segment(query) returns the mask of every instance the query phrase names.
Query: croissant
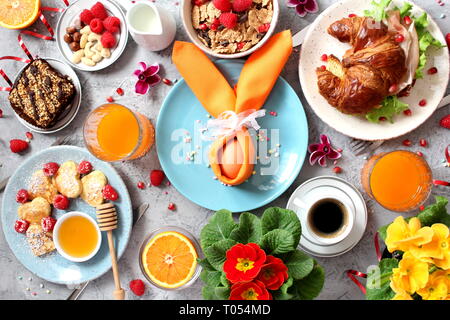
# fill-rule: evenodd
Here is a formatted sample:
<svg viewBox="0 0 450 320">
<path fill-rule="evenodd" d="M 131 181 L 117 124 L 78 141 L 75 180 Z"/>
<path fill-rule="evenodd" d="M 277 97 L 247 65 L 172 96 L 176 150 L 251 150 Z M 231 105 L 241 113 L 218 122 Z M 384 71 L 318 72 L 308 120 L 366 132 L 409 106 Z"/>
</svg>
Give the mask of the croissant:
<svg viewBox="0 0 450 320">
<path fill-rule="evenodd" d="M 328 28 L 328 33 L 342 42 L 348 43 L 353 47 L 344 54 L 342 61 L 333 56 L 329 58 L 327 68 L 318 68 L 316 72 L 318 79 L 319 92 L 329 103 L 340 111 L 347 114 L 365 114 L 379 105 L 385 97 L 389 95 L 389 90 L 394 84 L 398 84 L 407 71 L 405 64 L 406 60 L 404 51 L 395 40 L 395 33 L 388 30 L 387 26 L 381 22 L 377 22 L 371 18 L 357 16 L 350 18 L 345 18 L 334 23 Z"/>
</svg>

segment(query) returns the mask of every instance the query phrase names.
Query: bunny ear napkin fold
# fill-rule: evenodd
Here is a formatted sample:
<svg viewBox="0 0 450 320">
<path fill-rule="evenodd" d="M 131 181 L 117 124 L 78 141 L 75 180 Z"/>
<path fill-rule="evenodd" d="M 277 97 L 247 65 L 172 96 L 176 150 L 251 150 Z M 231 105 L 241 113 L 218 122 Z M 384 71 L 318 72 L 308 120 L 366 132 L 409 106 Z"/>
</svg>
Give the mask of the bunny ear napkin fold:
<svg viewBox="0 0 450 320">
<path fill-rule="evenodd" d="M 252 54 L 246 62 L 242 70 L 237 85 L 233 88 L 204 52 L 191 43 L 176 41 L 173 49 L 172 58 L 180 73 L 197 98 L 203 106 L 216 120 L 212 122 L 222 122 L 223 131 L 212 144 L 209 153 L 209 159 L 212 170 L 218 179 L 226 185 L 238 185 L 246 181 L 252 174 L 255 161 L 255 145 L 246 127 L 258 127 L 255 118 L 264 115 L 264 111 L 258 111 L 264 104 L 279 76 L 292 51 L 292 41 L 291 32 L 287 30 L 279 33 L 270 38 L 261 48 Z"/>
</svg>

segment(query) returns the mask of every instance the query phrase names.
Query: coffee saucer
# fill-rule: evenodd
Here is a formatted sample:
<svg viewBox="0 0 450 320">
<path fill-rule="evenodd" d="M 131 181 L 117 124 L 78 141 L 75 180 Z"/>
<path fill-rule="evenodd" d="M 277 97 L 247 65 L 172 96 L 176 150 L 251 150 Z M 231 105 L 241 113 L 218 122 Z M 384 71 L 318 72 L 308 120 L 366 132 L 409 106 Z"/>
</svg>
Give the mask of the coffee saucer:
<svg viewBox="0 0 450 320">
<path fill-rule="evenodd" d="M 295 190 L 288 201 L 287 208 L 296 212 L 302 225 L 302 234 L 299 245 L 302 250 L 312 255 L 319 257 L 334 257 L 345 253 L 352 249 L 361 239 L 365 231 L 367 223 L 367 208 L 364 200 L 361 194 L 353 185 L 342 179 L 331 176 L 321 176 L 306 181 Z M 311 234 L 306 226 L 306 219 L 307 211 L 303 208 L 296 205 L 293 201 L 304 203 L 309 203 L 314 199 L 332 197 L 337 199 L 346 204 L 354 216 L 354 221 L 353 226 L 348 235 L 341 241 L 335 244 L 327 245 L 318 242 Z"/>
</svg>

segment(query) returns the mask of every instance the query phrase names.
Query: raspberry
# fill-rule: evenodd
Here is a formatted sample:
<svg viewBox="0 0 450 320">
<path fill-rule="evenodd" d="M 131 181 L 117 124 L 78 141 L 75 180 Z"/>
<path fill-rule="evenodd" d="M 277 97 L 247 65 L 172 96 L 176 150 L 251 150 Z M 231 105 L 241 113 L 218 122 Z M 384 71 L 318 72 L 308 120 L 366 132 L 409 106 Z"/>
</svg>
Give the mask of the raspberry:
<svg viewBox="0 0 450 320">
<path fill-rule="evenodd" d="M 59 194 L 53 200 L 53 206 L 57 209 L 62 210 L 66 210 L 69 206 L 69 200 L 66 196 Z"/>
<path fill-rule="evenodd" d="M 104 6 L 101 2 L 97 2 L 92 6 L 90 10 L 94 17 L 99 19 L 102 20 L 106 19 L 108 16 L 107 12 Z"/>
<path fill-rule="evenodd" d="M 49 177 L 50 177 L 54 176 L 57 172 L 59 168 L 59 166 L 57 163 L 53 162 L 49 162 L 49 163 L 44 164 L 43 169 L 44 174 Z"/>
<path fill-rule="evenodd" d="M 219 18 L 220 23 L 224 26 L 229 29 L 233 29 L 236 26 L 238 17 L 237 16 L 236 14 L 229 12 L 225 12 L 227 13 L 222 13 Z"/>
<path fill-rule="evenodd" d="M 103 33 L 101 37 L 101 42 L 104 48 L 113 48 L 116 44 L 116 40 L 114 36 L 111 32 L 107 31 Z"/>
<path fill-rule="evenodd" d="M 142 296 L 145 292 L 145 285 L 143 281 L 139 279 L 135 279 L 135 280 L 130 281 L 129 286 L 131 291 L 137 296 Z"/>
<path fill-rule="evenodd" d="M 441 127 L 448 129 L 450 129 L 450 115 L 447 115 L 445 116 L 441 119 L 439 123 Z"/>
<path fill-rule="evenodd" d="M 213 0 L 213 4 L 215 7 L 217 9 L 221 11 L 226 12 L 231 11 L 232 6 L 230 1 L 228 0 Z"/>
<path fill-rule="evenodd" d="M 108 17 L 103 21 L 103 25 L 106 30 L 112 33 L 116 33 L 119 31 L 120 27 L 120 19 L 116 17 L 112 16 L 109 17 Z"/>
<path fill-rule="evenodd" d="M 164 180 L 165 176 L 164 172 L 161 170 L 152 170 L 150 174 L 150 181 L 153 186 L 157 186 L 161 185 L 162 181 Z"/>
<path fill-rule="evenodd" d="M 261 33 L 265 33 L 269 30 L 270 26 L 270 23 L 265 23 L 267 24 L 264 24 L 258 27 L 258 32 Z"/>
<path fill-rule="evenodd" d="M 233 10 L 237 12 L 242 12 L 248 10 L 251 6 L 253 2 L 253 0 L 234 0 L 233 3 Z"/>
<path fill-rule="evenodd" d="M 94 16 L 90 10 L 86 9 L 84 9 L 81 13 L 79 17 L 81 21 L 87 25 L 89 25 L 92 19 L 94 19 Z"/>
<path fill-rule="evenodd" d="M 105 186 L 102 191 L 103 196 L 106 200 L 115 201 L 119 198 L 119 196 L 117 192 L 112 186 L 108 184 L 108 185 Z"/>
<path fill-rule="evenodd" d="M 77 169 L 80 174 L 87 174 L 91 172 L 93 168 L 91 163 L 88 161 L 83 161 L 78 165 L 78 169 Z"/>
<path fill-rule="evenodd" d="M 27 149 L 29 145 L 26 141 L 18 139 L 12 139 L 14 140 L 10 140 L 10 148 L 13 153 L 19 153 Z"/>
<path fill-rule="evenodd" d="M 91 29 L 94 33 L 100 34 L 102 33 L 104 28 L 103 23 L 100 19 L 96 18 L 95 18 L 93 19 L 92 19 L 89 25 Z"/>
<path fill-rule="evenodd" d="M 26 203 L 29 199 L 29 195 L 28 191 L 24 189 L 20 189 L 17 193 L 16 196 L 16 200 L 18 203 L 22 203 L 22 204 Z"/>
<path fill-rule="evenodd" d="M 46 217 L 41 220 L 41 224 L 42 228 L 45 232 L 52 232 L 56 223 L 57 220 L 54 218 L 49 216 L 47 217 Z"/>
<path fill-rule="evenodd" d="M 207 2 L 207 0 L 193 0 L 193 4 L 199 6 L 201 6 Z"/>
<path fill-rule="evenodd" d="M 16 220 L 14 227 L 15 231 L 19 233 L 25 233 L 27 230 L 29 226 L 29 222 L 25 220 L 21 219 L 20 220 Z"/>
</svg>

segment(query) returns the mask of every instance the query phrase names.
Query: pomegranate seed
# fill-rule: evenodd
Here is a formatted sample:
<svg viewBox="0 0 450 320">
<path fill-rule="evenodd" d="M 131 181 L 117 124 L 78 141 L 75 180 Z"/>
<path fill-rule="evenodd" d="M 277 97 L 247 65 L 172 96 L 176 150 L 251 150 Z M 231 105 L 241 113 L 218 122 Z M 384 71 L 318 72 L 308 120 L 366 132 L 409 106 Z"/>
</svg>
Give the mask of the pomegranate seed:
<svg viewBox="0 0 450 320">
<path fill-rule="evenodd" d="M 200 25 L 199 28 L 204 31 L 208 30 L 208 25 L 205 23 L 204 23 Z"/>
<path fill-rule="evenodd" d="M 171 86 L 173 84 L 172 81 L 166 78 L 163 78 L 162 80 L 164 84 L 169 85 L 167 86 Z"/>
<path fill-rule="evenodd" d="M 138 184 L 138 188 L 141 189 L 145 189 L 145 183 L 144 183 L 141 181 L 139 181 Z"/>
<path fill-rule="evenodd" d="M 239 42 L 237 45 L 237 49 L 240 50 L 242 50 L 245 45 L 245 42 Z"/>
<path fill-rule="evenodd" d="M 33 134 L 30 132 L 26 132 L 25 134 L 28 139 L 32 140 L 33 138 Z"/>
<path fill-rule="evenodd" d="M 323 54 L 321 57 L 321 61 L 326 62 L 328 61 L 328 55 L 327 54 Z"/>
<path fill-rule="evenodd" d="M 420 211 L 423 211 L 425 209 L 424 205 L 422 205 L 419 207 Z"/>
<path fill-rule="evenodd" d="M 397 91 L 398 89 L 398 85 L 396 84 L 392 84 L 389 89 L 389 93 L 393 93 Z"/>
<path fill-rule="evenodd" d="M 1 108 L 0 110 L 0 118 L 4 117 L 3 116 L 3 112 Z"/>
<path fill-rule="evenodd" d="M 381 117 L 380 116 L 379 121 L 385 121 L 388 119 L 385 117 Z"/>
<path fill-rule="evenodd" d="M 337 166 L 333 168 L 333 172 L 337 174 L 341 173 L 342 172 L 342 168 L 338 166 Z"/>
<path fill-rule="evenodd" d="M 394 40 L 398 43 L 400 43 L 404 41 L 405 39 L 405 37 L 401 34 L 396 34 L 394 38 Z"/>
<path fill-rule="evenodd" d="M 427 141 L 424 139 L 420 139 L 419 144 L 421 145 L 419 146 L 426 147 L 427 145 Z"/>
<path fill-rule="evenodd" d="M 433 75 L 437 73 L 438 71 L 439 70 L 435 67 L 430 68 L 427 72 L 429 75 Z"/>
<path fill-rule="evenodd" d="M 411 17 L 409 16 L 405 16 L 404 19 L 405 24 L 410 25 L 412 22 Z"/>
<path fill-rule="evenodd" d="M 412 143 L 409 139 L 405 139 L 402 143 L 404 146 L 408 146 L 408 147 L 412 145 Z"/>
<path fill-rule="evenodd" d="M 175 209 L 176 208 L 174 203 L 169 203 L 168 208 L 169 210 L 174 211 Z"/>
<path fill-rule="evenodd" d="M 114 100 L 112 96 L 108 96 L 106 99 L 107 101 L 111 103 L 115 101 Z"/>
<path fill-rule="evenodd" d="M 445 38 L 447 43 L 447 46 L 450 47 L 450 33 L 447 33 Z"/>
<path fill-rule="evenodd" d="M 427 105 L 427 100 L 425 99 L 423 99 L 419 101 L 419 106 L 423 107 Z"/>
<path fill-rule="evenodd" d="M 356 14 L 352 13 L 353 14 L 349 14 L 348 17 L 351 18 L 356 17 Z"/>
<path fill-rule="evenodd" d="M 212 23 L 214 24 L 211 24 L 210 28 L 212 31 L 216 31 L 217 30 L 219 25 Z"/>
<path fill-rule="evenodd" d="M 416 154 L 421 157 L 423 157 L 423 153 L 419 151 L 417 151 Z"/>
<path fill-rule="evenodd" d="M 121 88 L 117 88 L 116 91 L 118 95 L 123 96 L 124 94 L 124 90 Z"/>
<path fill-rule="evenodd" d="M 412 111 L 409 109 L 403 111 L 404 115 L 409 116 L 413 115 L 412 114 Z"/>
<path fill-rule="evenodd" d="M 326 69 L 326 67 L 327 66 L 324 65 L 320 66 L 320 69 L 323 71 L 327 70 Z"/>
</svg>

